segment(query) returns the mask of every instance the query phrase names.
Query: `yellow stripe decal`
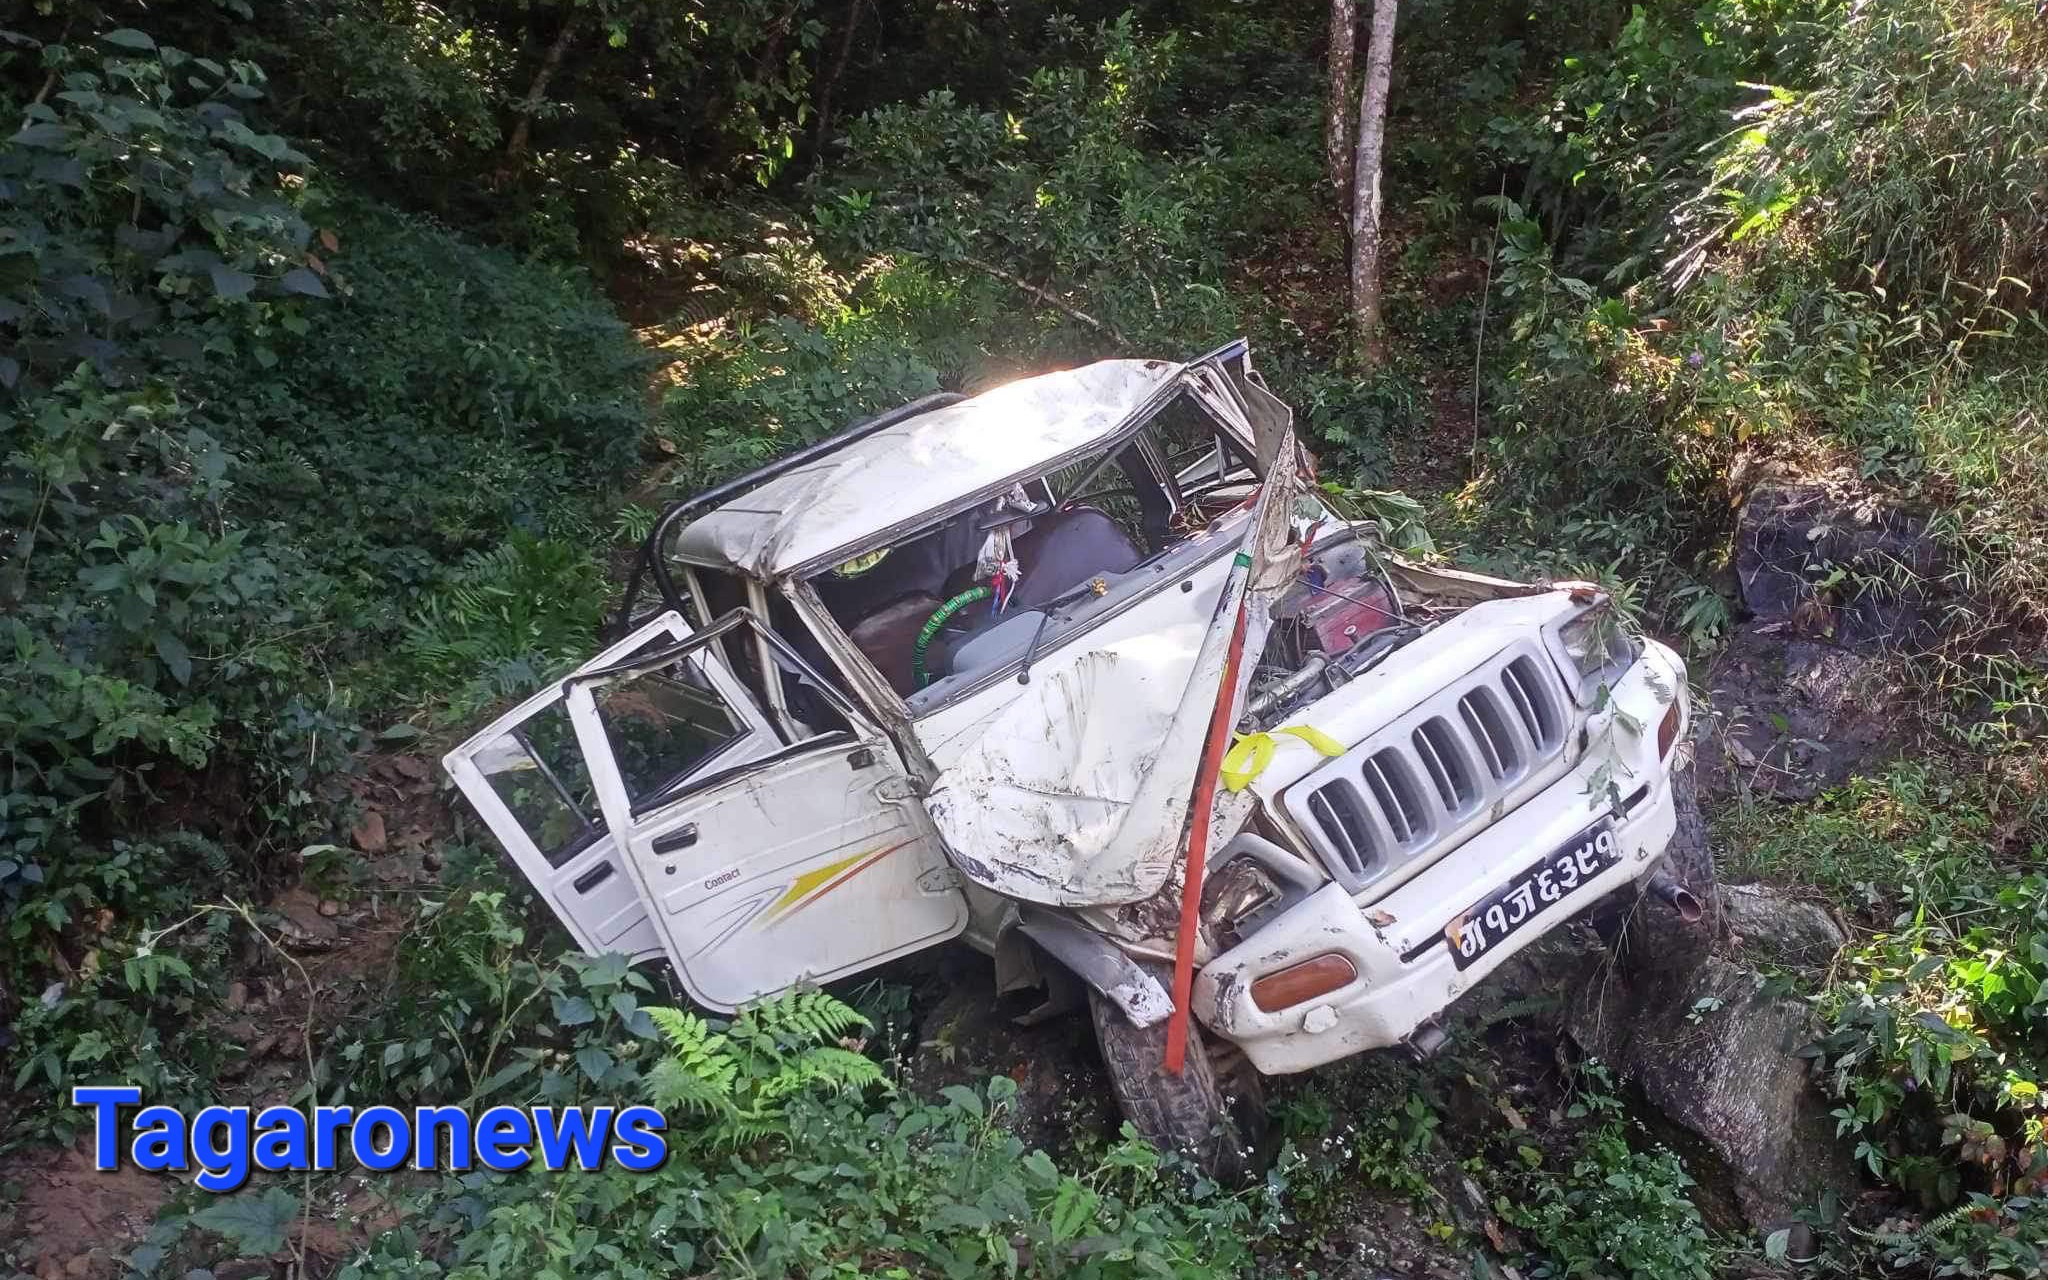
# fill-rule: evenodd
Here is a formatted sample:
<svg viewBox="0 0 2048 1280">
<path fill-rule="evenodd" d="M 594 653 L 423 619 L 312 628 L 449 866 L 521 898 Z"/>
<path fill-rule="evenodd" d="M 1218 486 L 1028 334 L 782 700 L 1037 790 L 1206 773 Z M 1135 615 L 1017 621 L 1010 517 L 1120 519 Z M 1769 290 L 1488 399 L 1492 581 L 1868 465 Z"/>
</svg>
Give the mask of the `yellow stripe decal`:
<svg viewBox="0 0 2048 1280">
<path fill-rule="evenodd" d="M 806 902 L 822 896 L 869 864 L 910 843 L 906 841 L 876 850 L 864 851 L 801 874 L 761 917 L 761 924 L 769 924 Z"/>
</svg>

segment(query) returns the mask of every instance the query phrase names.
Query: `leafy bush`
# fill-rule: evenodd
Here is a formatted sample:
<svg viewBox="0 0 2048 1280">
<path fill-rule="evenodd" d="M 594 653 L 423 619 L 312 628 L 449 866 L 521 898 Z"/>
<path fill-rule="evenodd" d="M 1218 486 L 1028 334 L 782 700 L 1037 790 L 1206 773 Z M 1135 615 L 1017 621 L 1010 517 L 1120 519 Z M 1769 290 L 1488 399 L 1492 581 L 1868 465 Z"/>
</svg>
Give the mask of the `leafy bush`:
<svg viewBox="0 0 2048 1280">
<path fill-rule="evenodd" d="M 0 552 L 0 762 L 0 889 L 9 941 L 0 981 L 20 1048 L 14 1073 L 27 1099 L 125 1072 L 168 1101 L 201 1093 L 222 1049 L 202 1029 L 238 925 L 222 916 L 153 944 L 145 929 L 224 895 L 265 895 L 294 850 L 346 829 L 354 802 L 339 782 L 367 711 L 390 704 L 520 689 L 589 640 L 603 589 L 580 542 L 604 524 L 608 492 L 638 454 L 643 364 L 620 325 L 575 276 L 520 262 L 376 207 L 327 196 L 295 146 L 253 124 L 266 78 L 254 64 L 195 57 L 129 28 L 37 53 L 48 80 L 0 151 L 0 237 L 21 247 L 0 265 L 0 326 L 15 338 L 0 361 Z M 144 1049 L 124 1066 L 116 1044 Z"/>
<path fill-rule="evenodd" d="M 1611 1082 L 1597 1063 L 1584 1068 L 1587 1086 L 1567 1110 L 1572 1119 L 1587 1119 L 1568 1167 L 1552 1172 L 1537 1164 L 1525 1173 L 1520 1197 L 1496 1201 L 1504 1220 L 1530 1233 L 1542 1255 L 1528 1273 L 1533 1277 L 1598 1277 L 1602 1280 L 1706 1280 L 1713 1272 L 1709 1238 L 1687 1190 L 1694 1184 L 1676 1154 L 1665 1148 L 1639 1152 L 1630 1145 L 1622 1105 L 1610 1092 Z"/>
<path fill-rule="evenodd" d="M 1742 83 L 1804 73 L 1810 57 L 1804 47 L 1811 31 L 1834 7 L 1828 2 L 1759 3 L 1754 0 L 1679 0 L 1635 5 L 1569 26 L 1574 43 L 1541 110 L 1495 117 L 1482 137 L 1504 167 L 1526 172 L 1519 202 L 1541 221 L 1568 268 L 1611 285 L 1632 283 L 1660 265 L 1656 252 L 1673 233 L 1675 214 L 1699 189 L 1709 164 L 1709 147 L 1727 134 L 1729 113 L 1753 94 Z"/>
<path fill-rule="evenodd" d="M 1203 1182 L 1189 1183 L 1155 1151 L 1127 1134 L 1084 1173 L 1066 1173 L 1042 1152 L 1028 1152 L 1001 1122 L 1015 1082 L 997 1076 L 981 1091 L 953 1085 L 942 1104 L 869 1099 L 879 1082 L 877 1064 L 840 1042 L 866 1021 L 830 996 L 815 992 L 785 996 L 717 1024 L 677 1010 L 648 1010 L 667 1038 L 667 1051 L 644 1077 L 654 1096 L 683 1108 L 670 1113 L 671 1160 L 658 1171 L 637 1175 L 612 1167 L 571 1179 L 531 1172 L 449 1178 L 418 1223 L 389 1233 L 340 1273 L 349 1280 L 443 1274 L 468 1280 L 539 1273 L 634 1276 L 671 1270 L 732 1275 L 840 1274 L 885 1264 L 902 1275 L 1134 1276 L 1231 1274 L 1245 1264 L 1255 1219 L 1251 1200 Z M 445 1267 L 419 1253 L 426 1232 L 452 1228 L 457 1237 Z"/>
<path fill-rule="evenodd" d="M 1801 814 L 1765 808 L 1732 824 L 1742 865 L 1778 878 L 1816 883 L 1858 907 L 1872 930 L 1844 952 L 1817 998 L 1825 1033 L 1807 1051 L 1823 1067 L 1839 1127 L 1870 1177 L 1896 1190 L 1904 1202 L 1866 1229 L 1872 1242 L 1860 1264 L 1926 1268 L 1941 1274 L 2042 1275 L 2048 1225 L 2035 1207 L 2048 1174 L 2048 930 L 2048 879 L 2038 871 L 2048 844 L 2037 793 L 2022 770 L 1974 775 L 1928 764 L 1900 764 L 1875 777 L 1857 779 Z"/>
<path fill-rule="evenodd" d="M 816 327 L 781 317 L 722 341 L 699 364 L 692 382 L 667 394 L 658 429 L 687 452 L 683 482 L 691 488 L 725 479 L 836 432 L 854 422 L 938 390 L 938 374 L 894 328 L 885 312 L 851 310 Z"/>
<path fill-rule="evenodd" d="M 2005 329 L 2048 270 L 2048 212 L 2039 197 L 2048 186 L 2048 156 L 2037 141 L 2048 124 L 2048 55 L 2033 7 L 2010 0 L 1940 0 L 1932 5 L 1880 0 L 1828 12 L 1810 69 L 1744 114 L 1745 128 L 1720 147 L 1706 197 L 1685 232 L 1759 239 L 1771 247 L 1817 236 L 1819 258 L 1846 288 L 1875 287 L 1900 316 L 1927 315 L 1923 338 L 1941 343 L 1971 332 Z"/>
</svg>

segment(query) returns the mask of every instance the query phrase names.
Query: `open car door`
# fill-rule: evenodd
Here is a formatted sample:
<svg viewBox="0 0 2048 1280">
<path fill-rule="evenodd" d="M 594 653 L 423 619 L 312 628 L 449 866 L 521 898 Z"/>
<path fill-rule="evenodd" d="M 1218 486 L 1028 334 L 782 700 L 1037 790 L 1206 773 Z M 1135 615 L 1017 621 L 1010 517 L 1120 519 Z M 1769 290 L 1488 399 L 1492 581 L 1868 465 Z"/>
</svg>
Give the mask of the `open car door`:
<svg viewBox="0 0 2048 1280">
<path fill-rule="evenodd" d="M 960 934 L 969 920 L 966 899 L 906 770 L 889 739 L 748 610 L 735 610 L 698 635 L 585 667 L 564 682 L 565 704 L 607 830 L 615 834 L 627 875 L 649 907 L 649 927 L 693 1000 L 724 1012 L 801 983 L 829 981 Z M 669 707 L 679 680 L 696 696 L 707 686 L 730 698 L 718 681 L 696 679 L 724 668 L 719 645 L 729 636 L 737 643 L 724 652 L 755 655 L 751 675 L 780 681 L 788 711 L 768 741 L 705 757 L 700 744 L 668 732 Z M 748 684 L 741 690 L 748 706 L 729 706 L 733 723 L 771 723 Z"/>
<path fill-rule="evenodd" d="M 442 765 L 506 851 L 586 953 L 621 952 L 636 961 L 661 954 L 663 946 L 602 812 L 564 703 L 564 684 L 557 684 L 532 696 L 444 757 Z M 781 739 L 740 682 L 716 655 L 708 655 L 687 669 L 683 692 L 670 699 L 679 720 L 670 732 L 721 746 L 715 753 L 699 751 L 701 768 L 759 758 L 781 749 Z M 577 674 L 616 665 L 644 652 L 675 647 L 693 634 L 680 615 L 670 611 L 644 624 L 581 667 Z"/>
</svg>

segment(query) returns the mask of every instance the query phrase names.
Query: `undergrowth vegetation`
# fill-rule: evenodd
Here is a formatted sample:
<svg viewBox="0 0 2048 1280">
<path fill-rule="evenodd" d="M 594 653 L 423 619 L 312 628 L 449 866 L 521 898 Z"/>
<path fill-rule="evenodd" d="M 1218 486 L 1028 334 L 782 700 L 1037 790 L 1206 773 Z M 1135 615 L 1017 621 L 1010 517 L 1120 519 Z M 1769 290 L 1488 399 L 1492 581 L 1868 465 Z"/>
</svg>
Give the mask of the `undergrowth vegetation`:
<svg viewBox="0 0 2048 1280">
<path fill-rule="evenodd" d="M 2007 769 L 1966 771 L 1944 764 L 1897 764 L 1882 775 L 1858 779 L 1795 816 L 1772 804 L 1727 817 L 1735 869 L 1817 887 L 1850 911 L 1860 933 L 1815 997 L 1824 1032 L 1809 1049 L 1836 1104 L 1837 1129 L 1871 1178 L 1900 1189 L 1907 1206 L 1877 1221 L 1843 1221 L 1849 1206 L 1824 1206 L 1819 1218 L 1839 1243 L 1841 1267 L 1932 1268 L 1939 1274 L 2039 1275 L 2048 1256 L 2048 1218 L 2037 1205 L 2048 1173 L 2048 880 L 2048 820 L 2037 775 Z"/>
</svg>

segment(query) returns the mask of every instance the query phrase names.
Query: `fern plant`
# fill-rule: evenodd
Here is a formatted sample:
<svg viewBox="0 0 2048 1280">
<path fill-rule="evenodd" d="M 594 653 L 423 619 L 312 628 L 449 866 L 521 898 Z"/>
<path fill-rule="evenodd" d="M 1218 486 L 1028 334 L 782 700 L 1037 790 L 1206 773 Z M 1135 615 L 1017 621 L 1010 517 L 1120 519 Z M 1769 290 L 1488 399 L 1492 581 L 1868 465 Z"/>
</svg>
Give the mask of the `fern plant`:
<svg viewBox="0 0 2048 1280">
<path fill-rule="evenodd" d="M 862 1054 L 850 1033 L 870 1027 L 867 1018 L 823 991 L 792 992 L 745 1009 L 722 1030 L 693 1012 L 660 1007 L 646 1010 L 668 1043 L 667 1053 L 645 1078 L 655 1104 L 702 1119 L 701 1140 L 710 1147 L 735 1147 L 786 1134 L 786 1113 L 790 1100 L 806 1092 L 858 1092 L 872 1086 L 889 1089 L 878 1063 Z"/>
</svg>

